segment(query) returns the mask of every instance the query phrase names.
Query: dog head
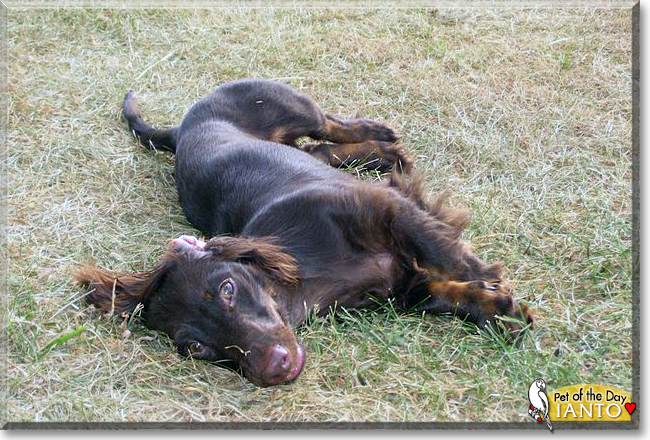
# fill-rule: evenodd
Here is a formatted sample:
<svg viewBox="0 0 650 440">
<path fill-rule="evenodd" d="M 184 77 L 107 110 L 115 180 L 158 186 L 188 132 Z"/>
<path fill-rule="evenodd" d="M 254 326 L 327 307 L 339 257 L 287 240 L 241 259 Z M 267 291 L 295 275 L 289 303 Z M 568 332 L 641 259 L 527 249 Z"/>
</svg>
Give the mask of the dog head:
<svg viewBox="0 0 650 440">
<path fill-rule="evenodd" d="M 75 277 L 79 283 L 93 290 L 87 297 L 88 302 L 106 311 L 119 313 L 132 311 L 140 303 L 144 305 L 143 313 L 149 328 L 166 332 L 175 342 L 180 354 L 197 359 L 216 361 L 228 360 L 234 362 L 251 382 L 260 386 L 269 386 L 294 381 L 301 372 L 304 362 L 304 351 L 297 342 L 284 307 L 277 300 L 282 293 L 298 283 L 298 269 L 293 258 L 268 240 L 225 237 L 217 237 L 205 242 L 190 236 L 183 236 L 170 242 L 161 262 L 151 272 L 131 274 L 112 274 L 97 268 L 82 268 Z"/>
</svg>

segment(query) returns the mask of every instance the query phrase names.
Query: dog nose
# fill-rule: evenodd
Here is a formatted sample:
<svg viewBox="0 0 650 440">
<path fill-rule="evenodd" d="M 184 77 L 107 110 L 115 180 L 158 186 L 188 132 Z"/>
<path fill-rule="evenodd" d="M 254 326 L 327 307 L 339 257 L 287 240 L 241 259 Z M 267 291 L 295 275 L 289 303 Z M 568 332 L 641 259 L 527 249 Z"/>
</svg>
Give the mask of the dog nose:
<svg viewBox="0 0 650 440">
<path fill-rule="evenodd" d="M 274 346 L 269 354 L 267 365 L 264 372 L 264 376 L 268 378 L 283 379 L 289 374 L 291 366 L 291 355 L 289 351 L 286 347 L 279 345 Z"/>
</svg>

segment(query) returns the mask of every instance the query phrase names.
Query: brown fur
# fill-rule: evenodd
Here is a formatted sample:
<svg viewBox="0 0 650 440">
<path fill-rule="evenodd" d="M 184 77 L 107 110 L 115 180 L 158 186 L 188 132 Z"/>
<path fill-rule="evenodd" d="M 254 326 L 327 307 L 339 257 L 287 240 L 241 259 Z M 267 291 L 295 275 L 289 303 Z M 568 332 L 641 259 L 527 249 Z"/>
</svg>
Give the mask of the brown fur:
<svg viewBox="0 0 650 440">
<path fill-rule="evenodd" d="M 395 299 L 399 306 L 437 313 L 451 313 L 482 326 L 496 323 L 501 316 L 522 319 L 519 323 L 507 323 L 508 337 L 515 338 L 523 326 L 533 324 L 529 308 L 514 301 L 508 283 L 501 279 L 502 265 L 482 262 L 460 238 L 470 215 L 446 206 L 447 193 L 429 200 L 421 176 L 411 173 L 412 160 L 390 128 L 382 123 L 360 119 L 342 120 L 322 112 L 312 99 L 281 84 L 258 80 L 245 80 L 224 85 L 190 109 L 181 126 L 157 131 L 143 121 L 130 93 L 125 96 L 123 111 L 131 129 L 145 146 L 165 148 L 176 153 L 176 180 L 180 201 L 188 220 L 210 240 L 206 242 L 186 236 L 171 241 L 158 266 L 148 273 L 116 274 L 87 266 L 78 272 L 77 281 L 93 290 L 87 300 L 106 311 L 128 312 L 141 303 L 148 327 L 166 332 L 173 338 L 181 354 L 201 359 L 233 361 L 257 385 L 273 385 L 294 380 L 301 371 L 305 356 L 293 333 L 313 309 L 322 314 L 341 308 L 351 309 L 375 306 L 378 300 Z M 324 164 L 342 166 L 353 160 L 361 161 L 367 168 L 394 169 L 387 183 L 368 183 Z M 296 148 L 295 140 L 306 135 L 320 142 Z"/>
<path fill-rule="evenodd" d="M 221 236 L 213 238 L 206 243 L 206 249 L 211 250 L 216 257 L 234 261 L 246 261 L 260 268 L 272 276 L 278 281 L 284 284 L 291 285 L 295 285 L 299 283 L 297 263 L 294 258 L 284 252 L 281 247 L 273 244 L 269 238 L 263 239 L 249 239 L 238 237 Z"/>
<path fill-rule="evenodd" d="M 89 303 L 95 305 L 105 312 L 120 314 L 124 312 L 131 312 L 142 301 L 143 297 L 155 287 L 155 282 L 164 271 L 168 264 L 164 257 L 162 262 L 154 269 L 148 272 L 138 273 L 117 273 L 105 270 L 92 266 L 86 266 L 76 270 L 75 279 L 80 285 L 87 287 L 90 291 L 86 298 Z"/>
</svg>

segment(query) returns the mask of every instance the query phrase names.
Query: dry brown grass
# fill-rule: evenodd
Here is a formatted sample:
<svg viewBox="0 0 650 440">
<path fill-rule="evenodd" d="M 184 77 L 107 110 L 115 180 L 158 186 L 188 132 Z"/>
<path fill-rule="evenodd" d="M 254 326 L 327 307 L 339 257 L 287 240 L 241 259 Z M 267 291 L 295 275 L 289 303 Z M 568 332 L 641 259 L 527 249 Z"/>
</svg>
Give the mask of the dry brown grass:
<svg viewBox="0 0 650 440">
<path fill-rule="evenodd" d="M 574 383 L 605 383 L 631 392 L 631 36 L 631 15 L 628 9 L 364 9 L 74 10 L 8 11 L 8 130 L 5 168 L 8 172 L 8 256 L 5 312 L 7 420 L 17 421 L 527 421 L 526 391 L 533 378 L 546 377 L 550 390 Z M 210 364 L 180 359 L 167 337 L 147 330 L 135 318 L 129 325 L 132 335 L 124 340 L 119 320 L 102 320 L 82 303 L 83 292 L 71 283 L 71 270 L 88 260 L 119 270 L 150 268 L 171 236 L 193 232 L 177 205 L 170 156 L 145 152 L 135 143 L 120 117 L 119 105 L 125 90 L 133 88 L 148 119 L 160 127 L 177 123 L 191 104 L 222 82 L 243 77 L 277 78 L 312 95 L 328 112 L 384 120 L 398 129 L 428 177 L 431 193 L 452 189 L 452 204 L 473 210 L 473 221 L 465 236 L 483 259 L 504 261 L 517 295 L 538 312 L 537 328 L 522 345 L 514 348 L 451 318 L 371 313 L 316 320 L 299 331 L 309 357 L 302 377 L 293 385 L 260 390 L 233 373 Z M 86 329 L 65 341 L 61 336 Z"/>
</svg>

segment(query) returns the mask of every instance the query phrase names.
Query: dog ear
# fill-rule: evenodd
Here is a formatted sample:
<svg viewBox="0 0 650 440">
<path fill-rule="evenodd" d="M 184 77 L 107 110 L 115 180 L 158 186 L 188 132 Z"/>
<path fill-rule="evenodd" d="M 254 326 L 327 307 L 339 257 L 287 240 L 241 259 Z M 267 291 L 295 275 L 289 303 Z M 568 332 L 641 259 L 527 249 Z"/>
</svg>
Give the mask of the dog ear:
<svg viewBox="0 0 650 440">
<path fill-rule="evenodd" d="M 165 261 L 152 271 L 143 273 L 115 273 L 99 268 L 91 266 L 86 266 L 79 269 L 74 276 L 77 283 L 92 290 L 86 297 L 87 302 L 96 306 L 104 311 L 120 314 L 124 312 L 132 312 L 138 304 L 142 302 L 148 293 L 156 290 L 171 263 Z"/>
<path fill-rule="evenodd" d="M 239 237 L 234 237 L 222 236 L 213 238 L 206 243 L 205 250 L 211 250 L 214 256 L 221 259 L 241 262 L 254 265 L 260 268 L 279 281 L 285 284 L 292 285 L 298 284 L 299 280 L 299 270 L 296 262 L 294 258 L 284 252 L 282 247 L 274 244 L 270 238 L 259 238 L 251 239 Z"/>
</svg>

